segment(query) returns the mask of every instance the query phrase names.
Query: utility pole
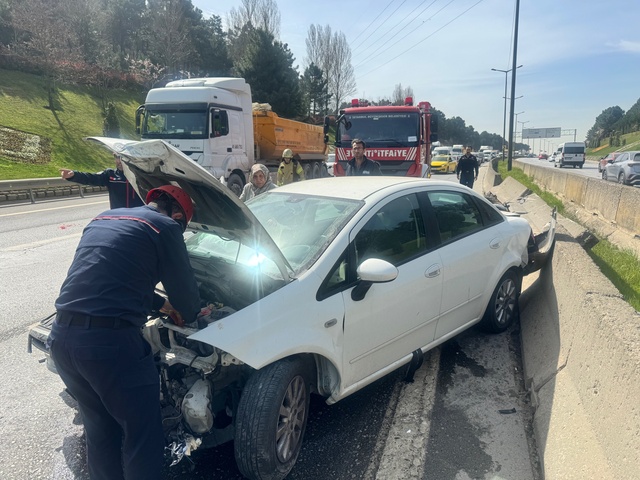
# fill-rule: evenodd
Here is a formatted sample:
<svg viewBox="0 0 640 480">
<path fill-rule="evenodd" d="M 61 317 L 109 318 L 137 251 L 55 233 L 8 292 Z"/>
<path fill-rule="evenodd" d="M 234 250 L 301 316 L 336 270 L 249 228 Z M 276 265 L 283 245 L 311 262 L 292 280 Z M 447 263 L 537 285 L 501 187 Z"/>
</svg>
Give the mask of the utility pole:
<svg viewBox="0 0 640 480">
<path fill-rule="evenodd" d="M 514 120 L 513 115 L 515 103 L 516 69 L 517 71 L 517 50 L 518 36 L 519 14 L 519 8 L 520 0 L 516 0 L 516 4 L 514 28 L 514 37 L 513 56 L 512 67 L 511 90 L 511 98 L 510 111 L 511 111 L 509 128 L 510 136 L 509 140 L 508 161 L 507 168 L 509 172 L 512 168 L 513 148 L 513 125 Z"/>
</svg>

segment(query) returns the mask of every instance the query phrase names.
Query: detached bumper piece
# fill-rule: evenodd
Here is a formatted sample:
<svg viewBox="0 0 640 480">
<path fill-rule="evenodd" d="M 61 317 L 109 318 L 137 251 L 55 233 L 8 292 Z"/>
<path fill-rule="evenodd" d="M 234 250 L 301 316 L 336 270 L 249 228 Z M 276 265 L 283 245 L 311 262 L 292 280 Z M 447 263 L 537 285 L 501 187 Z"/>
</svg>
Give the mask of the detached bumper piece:
<svg viewBox="0 0 640 480">
<path fill-rule="evenodd" d="M 526 276 L 539 270 L 551 260 L 555 244 L 555 236 L 557 219 L 557 209 L 554 207 L 551 213 L 551 220 L 540 234 L 534 236 L 528 247 L 528 263 L 524 269 L 524 275 Z"/>
</svg>

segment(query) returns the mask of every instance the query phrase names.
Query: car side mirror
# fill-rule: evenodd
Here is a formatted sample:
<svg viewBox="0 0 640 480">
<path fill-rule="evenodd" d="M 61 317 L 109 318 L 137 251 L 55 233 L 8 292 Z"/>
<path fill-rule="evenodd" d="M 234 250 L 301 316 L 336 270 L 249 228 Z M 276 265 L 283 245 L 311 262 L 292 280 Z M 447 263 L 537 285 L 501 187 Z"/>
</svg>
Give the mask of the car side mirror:
<svg viewBox="0 0 640 480">
<path fill-rule="evenodd" d="M 370 288 L 375 283 L 385 283 L 390 282 L 396 279 L 398 275 L 398 269 L 390 263 L 382 259 L 370 258 L 361 263 L 357 270 L 357 274 L 360 279 L 359 284 L 352 290 L 351 295 L 352 300 L 357 301 L 362 300 Z"/>
</svg>

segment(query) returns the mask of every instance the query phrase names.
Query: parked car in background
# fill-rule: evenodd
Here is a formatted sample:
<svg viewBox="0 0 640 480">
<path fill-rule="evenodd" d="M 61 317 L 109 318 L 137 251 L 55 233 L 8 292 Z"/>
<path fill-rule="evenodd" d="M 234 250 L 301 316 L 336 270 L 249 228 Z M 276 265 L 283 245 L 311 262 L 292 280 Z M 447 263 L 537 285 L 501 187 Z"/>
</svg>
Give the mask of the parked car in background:
<svg viewBox="0 0 640 480">
<path fill-rule="evenodd" d="M 455 172 L 458 161 L 451 155 L 445 154 L 439 154 L 432 158 L 431 163 L 431 168 L 432 172 L 449 173 Z"/>
<path fill-rule="evenodd" d="M 600 159 L 598 163 L 598 170 L 601 174 L 603 172 L 610 160 L 616 160 L 614 159 L 622 153 L 623 152 L 612 152 L 605 156 Z"/>
<path fill-rule="evenodd" d="M 333 169 L 335 162 L 335 153 L 329 153 L 327 159 L 327 164 L 326 162 L 327 171 L 330 176 L 334 176 Z"/>
<path fill-rule="evenodd" d="M 549 154 L 548 161 L 550 162 L 554 162 L 556 157 L 556 152 L 553 152 L 550 156 Z"/>
<path fill-rule="evenodd" d="M 205 309 L 193 326 L 176 326 L 167 315 L 153 311 L 141 332 L 149 344 L 160 375 L 163 422 L 168 454 L 175 464 L 194 451 L 232 441 L 239 470 L 246 478 L 281 480 L 293 469 L 303 441 L 310 405 L 311 391 L 333 404 L 410 362 L 414 371 L 422 362 L 424 353 L 478 323 L 488 332 L 504 332 L 519 318 L 518 304 L 523 276 L 540 269 L 551 258 L 555 237 L 555 214 L 551 215 L 548 231 L 535 236 L 525 218 L 504 214 L 480 194 L 454 182 L 390 176 L 326 178 L 294 183 L 263 193 L 244 204 L 227 188 L 188 156 L 161 140 L 138 142 L 119 139 L 95 138 L 121 156 L 127 178 L 143 199 L 149 188 L 175 183 L 190 193 L 196 211 L 184 240 Z M 54 315 L 30 329 L 29 343 L 47 355 L 47 364 L 55 371 L 45 345 Z"/>
<path fill-rule="evenodd" d="M 484 154 L 481 152 L 472 152 L 472 155 L 476 156 L 477 160 L 478 160 L 478 164 L 482 164 L 484 161 Z"/>
<path fill-rule="evenodd" d="M 548 154 L 544 153 L 539 153 L 538 155 L 538 159 L 541 160 L 547 160 L 548 158 Z"/>
<path fill-rule="evenodd" d="M 631 151 L 629 152 L 623 152 L 616 156 L 614 160 L 609 160 L 606 166 L 602 172 L 602 179 L 617 182 L 624 185 L 640 186 L 640 151 Z"/>
</svg>

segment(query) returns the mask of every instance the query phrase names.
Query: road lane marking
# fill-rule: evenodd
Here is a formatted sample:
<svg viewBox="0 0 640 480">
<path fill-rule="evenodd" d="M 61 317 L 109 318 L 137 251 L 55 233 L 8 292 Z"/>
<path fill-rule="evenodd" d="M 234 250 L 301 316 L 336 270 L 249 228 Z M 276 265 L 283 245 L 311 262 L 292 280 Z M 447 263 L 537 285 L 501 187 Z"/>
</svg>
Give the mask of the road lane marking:
<svg viewBox="0 0 640 480">
<path fill-rule="evenodd" d="M 107 200 L 103 200 L 104 201 L 86 203 L 74 205 L 69 205 L 56 207 L 46 208 L 41 209 L 22 212 L 17 212 L 5 214 L 0 214 L 0 218 L 19 215 L 45 212 L 63 209 L 74 208 L 105 203 L 107 203 Z"/>
<path fill-rule="evenodd" d="M 440 360 L 440 348 L 434 348 L 425 354 L 423 364 L 415 373 L 413 383 L 404 383 L 401 388 L 398 403 L 394 409 L 388 436 L 384 439 L 379 437 L 376 451 L 383 451 L 378 466 L 370 465 L 364 478 L 374 478 L 378 480 L 389 480 L 415 478 L 424 478 L 424 465 L 431 424 L 430 416 L 435 400 L 437 377 Z M 406 364 L 403 369 L 407 368 Z"/>
</svg>

